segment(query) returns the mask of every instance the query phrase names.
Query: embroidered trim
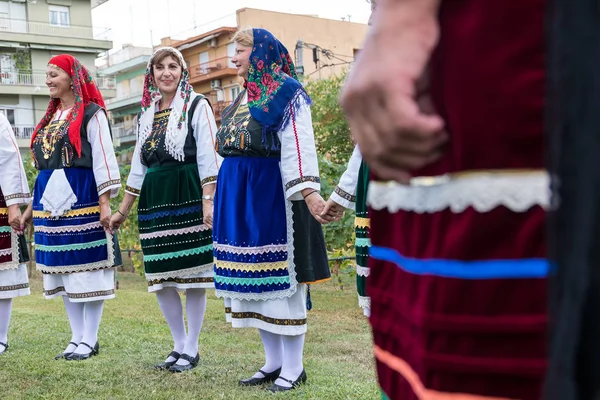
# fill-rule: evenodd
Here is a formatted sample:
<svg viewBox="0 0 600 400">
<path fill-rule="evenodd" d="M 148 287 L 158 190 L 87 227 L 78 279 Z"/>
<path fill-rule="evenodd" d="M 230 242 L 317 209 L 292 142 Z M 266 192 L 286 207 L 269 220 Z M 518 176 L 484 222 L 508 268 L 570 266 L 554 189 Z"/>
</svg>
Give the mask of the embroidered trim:
<svg viewBox="0 0 600 400">
<path fill-rule="evenodd" d="M 355 217 L 355 221 L 354 222 L 355 228 L 370 228 L 370 218 L 367 218 Z"/>
<path fill-rule="evenodd" d="M 225 307 L 225 313 L 227 314 L 231 314 L 232 310 L 231 307 Z"/>
<path fill-rule="evenodd" d="M 299 137 L 297 131 L 296 121 L 295 116 L 294 105 L 290 102 L 289 108 L 291 121 L 292 123 L 295 139 L 297 155 L 298 159 L 298 169 L 301 180 L 303 177 L 302 158 L 300 148 Z"/>
<path fill-rule="evenodd" d="M 196 275 L 204 273 L 208 271 L 212 270 L 214 264 L 212 262 L 203 265 L 190 268 L 172 271 L 163 272 L 155 273 L 145 273 L 146 279 L 150 281 L 168 279 L 172 279 L 181 278 L 183 279 L 192 278 Z"/>
<path fill-rule="evenodd" d="M 36 262 L 36 270 L 49 274 L 65 273 L 84 272 L 106 269 L 114 267 L 115 255 L 113 244 L 113 236 L 106 232 L 106 243 L 108 256 L 107 260 L 95 262 L 94 263 L 65 266 L 55 267 L 49 266 Z"/>
<path fill-rule="evenodd" d="M 288 298 L 294 294 L 299 286 L 296 278 L 297 274 L 295 270 L 294 253 L 294 243 L 293 239 L 294 235 L 292 202 L 287 200 L 286 201 L 286 217 L 287 235 L 288 241 L 287 245 L 288 257 L 288 271 L 290 288 L 283 290 L 264 293 L 245 293 L 233 292 L 215 289 L 215 295 L 219 297 L 242 300 L 268 300 Z"/>
<path fill-rule="evenodd" d="M 139 195 L 141 192 L 141 190 L 139 189 L 134 188 L 130 186 L 126 185 L 125 189 L 126 191 L 131 193 L 135 195 Z"/>
<path fill-rule="evenodd" d="M 24 284 L 19 284 L 8 286 L 0 286 L 0 292 L 4 292 L 11 291 L 26 289 L 30 287 L 29 284 L 30 283 L 22 283 Z"/>
<path fill-rule="evenodd" d="M 287 251 L 287 244 L 279 245 L 274 244 L 262 246 L 252 247 L 243 247 L 219 244 L 213 241 L 214 251 L 221 251 L 230 253 L 238 255 L 258 255 L 268 253 L 283 252 Z"/>
<path fill-rule="evenodd" d="M 156 212 L 151 214 L 138 214 L 138 220 L 142 221 L 146 221 L 164 217 L 171 216 L 179 216 L 191 213 L 201 212 L 202 210 L 201 206 L 194 206 L 196 207 L 191 207 L 174 210 L 169 210 Z"/>
<path fill-rule="evenodd" d="M 254 312 L 231 312 L 231 319 L 255 319 L 271 324 L 275 325 L 292 326 L 299 326 L 307 324 L 307 319 L 278 319 L 264 316 L 264 315 Z"/>
<path fill-rule="evenodd" d="M 9 201 L 15 199 L 29 199 L 31 198 L 31 194 L 29 193 L 15 193 L 17 194 L 5 195 L 4 197 L 5 201 Z"/>
<path fill-rule="evenodd" d="M 309 176 L 303 176 L 305 177 L 298 178 L 291 181 L 286 184 L 285 189 L 286 191 L 295 186 L 306 182 L 320 183 L 320 179 L 319 177 Z"/>
<path fill-rule="evenodd" d="M 197 277 L 195 278 L 174 278 L 160 279 L 148 281 L 148 285 L 149 287 L 167 282 L 171 282 L 184 285 L 189 284 L 214 284 L 214 278 L 210 277 Z"/>
<path fill-rule="evenodd" d="M 357 265 L 356 268 L 356 272 L 358 276 L 367 277 L 370 275 L 370 268 Z"/>
<path fill-rule="evenodd" d="M 209 230 L 210 228 L 204 224 L 198 225 L 190 227 L 178 229 L 174 229 L 154 232 L 150 233 L 144 233 L 140 234 L 140 240 L 146 240 L 165 237 L 170 236 L 174 236 L 187 234 L 192 233 L 196 233 Z"/>
<path fill-rule="evenodd" d="M 463 212 L 467 207 L 472 207 L 479 212 L 487 212 L 502 205 L 515 212 L 523 212 L 536 205 L 548 210 L 550 203 L 550 181 L 547 171 L 519 172 L 505 172 L 501 171 L 491 172 L 480 172 L 466 173 L 454 176 L 450 175 L 435 177 L 421 177 L 412 181 L 410 186 L 403 185 L 393 182 L 371 182 L 368 191 L 368 203 L 376 210 L 386 209 L 393 214 L 399 210 L 410 211 L 418 213 L 432 213 L 441 211 L 448 208 L 455 213 Z"/>
<path fill-rule="evenodd" d="M 6 249 L 0 250 L 0 256 L 4 256 L 9 255 L 12 253 L 12 249 L 10 248 L 8 249 Z"/>
<path fill-rule="evenodd" d="M 0 226 L 0 233 L 7 233 L 12 232 L 12 227 L 10 226 Z M 1 251 L 0 253 L 1 255 Z"/>
<path fill-rule="evenodd" d="M 371 243 L 369 238 L 356 238 L 355 242 L 355 246 L 358 247 L 371 247 Z"/>
<path fill-rule="evenodd" d="M 253 286 L 278 284 L 287 284 L 289 281 L 289 276 L 276 277 L 254 278 L 225 277 L 216 275 L 215 278 L 215 282 L 236 285 L 251 285 Z"/>
<path fill-rule="evenodd" d="M 105 182 L 97 187 L 97 191 L 100 192 L 105 189 L 111 186 L 115 185 L 119 185 L 121 184 L 121 180 L 119 179 L 116 179 Z"/>
<path fill-rule="evenodd" d="M 142 208 L 138 207 L 138 212 L 145 213 L 150 212 L 157 209 L 162 209 L 168 207 L 179 207 L 191 204 L 196 204 L 194 205 L 199 206 L 200 202 L 200 199 L 193 199 L 191 200 L 179 203 L 159 204 L 160 205 L 153 206 L 146 208 Z"/>
<path fill-rule="evenodd" d="M 345 191 L 338 186 L 337 185 L 334 191 L 335 193 L 344 199 L 353 203 L 357 202 L 356 201 L 356 196 L 349 193 Z"/>
<path fill-rule="evenodd" d="M 106 239 L 103 239 L 95 241 L 86 243 L 82 243 L 63 245 L 52 246 L 44 245 L 36 245 L 35 248 L 36 251 L 49 252 L 75 251 L 85 250 L 98 247 L 104 246 L 108 243 Z"/>
<path fill-rule="evenodd" d="M 287 269 L 289 265 L 288 261 L 273 262 L 259 263 L 246 263 L 227 261 L 215 260 L 215 267 L 228 270 L 247 271 L 269 271 Z"/>
<path fill-rule="evenodd" d="M 77 299 L 84 299 L 89 298 L 110 296 L 115 294 L 114 289 L 110 289 L 105 291 L 98 291 L 86 293 L 70 293 L 66 292 L 66 288 L 64 286 L 60 286 L 56 288 L 48 291 L 44 290 L 44 295 L 48 297 L 57 295 L 62 292 L 64 292 L 68 298 Z"/>
<path fill-rule="evenodd" d="M 99 222 L 94 222 L 81 225 L 65 226 L 61 226 L 53 227 L 40 225 L 36 226 L 34 224 L 34 232 L 39 233 L 60 233 L 81 232 L 98 228 L 102 228 L 101 222 L 97 221 Z"/>
<path fill-rule="evenodd" d="M 67 211 L 66 213 L 61 216 L 62 218 L 80 216 L 95 214 L 100 214 L 100 206 L 90 207 L 72 210 Z M 33 211 L 33 218 L 53 218 L 50 212 L 42 211 Z"/>
<path fill-rule="evenodd" d="M 165 253 L 153 255 L 144 255 L 143 262 L 150 262 L 159 261 L 176 258 L 189 256 L 194 255 L 198 255 L 202 253 L 207 252 L 212 250 L 212 244 L 207 245 L 203 246 L 193 249 L 188 249 L 180 251 L 174 252 Z"/>
<path fill-rule="evenodd" d="M 217 181 L 217 176 L 211 176 L 206 178 L 205 178 L 201 180 L 201 186 L 203 186 L 207 184 L 212 183 Z"/>
<path fill-rule="evenodd" d="M 0 215 L 8 215 L 8 208 L 0 208 Z"/>
</svg>

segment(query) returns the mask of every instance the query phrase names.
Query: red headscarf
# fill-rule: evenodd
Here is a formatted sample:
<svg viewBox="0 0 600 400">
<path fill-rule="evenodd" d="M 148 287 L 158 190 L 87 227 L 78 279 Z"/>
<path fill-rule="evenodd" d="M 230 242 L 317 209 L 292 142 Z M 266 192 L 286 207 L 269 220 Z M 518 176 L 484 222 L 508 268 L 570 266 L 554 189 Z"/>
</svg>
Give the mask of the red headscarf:
<svg viewBox="0 0 600 400">
<path fill-rule="evenodd" d="M 94 103 L 105 109 L 104 100 L 94 81 L 92 76 L 88 70 L 81 64 L 79 60 L 72 56 L 67 54 L 62 54 L 52 58 L 47 65 L 58 67 L 68 73 L 72 80 L 72 88 L 75 95 L 75 103 L 66 120 L 69 138 L 78 155 L 81 156 L 81 142 L 80 131 L 84 116 L 84 109 L 88 104 Z M 49 124 L 60 105 L 60 99 L 56 98 L 51 98 L 45 115 L 38 124 L 32 136 L 31 147 L 36 136 L 41 131 Z"/>
</svg>

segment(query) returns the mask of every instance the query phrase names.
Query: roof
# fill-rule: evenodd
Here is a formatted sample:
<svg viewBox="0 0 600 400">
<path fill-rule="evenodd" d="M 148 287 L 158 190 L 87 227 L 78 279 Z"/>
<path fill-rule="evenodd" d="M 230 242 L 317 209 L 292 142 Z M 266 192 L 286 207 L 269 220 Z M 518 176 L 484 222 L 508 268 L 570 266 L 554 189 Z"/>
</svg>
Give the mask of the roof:
<svg viewBox="0 0 600 400">
<path fill-rule="evenodd" d="M 227 33 L 233 33 L 237 32 L 238 28 L 234 27 L 227 27 L 223 26 L 208 32 L 206 32 L 200 35 L 194 36 L 184 40 L 174 42 L 170 45 L 177 48 L 181 46 L 204 38 L 213 35 L 219 35 Z"/>
</svg>

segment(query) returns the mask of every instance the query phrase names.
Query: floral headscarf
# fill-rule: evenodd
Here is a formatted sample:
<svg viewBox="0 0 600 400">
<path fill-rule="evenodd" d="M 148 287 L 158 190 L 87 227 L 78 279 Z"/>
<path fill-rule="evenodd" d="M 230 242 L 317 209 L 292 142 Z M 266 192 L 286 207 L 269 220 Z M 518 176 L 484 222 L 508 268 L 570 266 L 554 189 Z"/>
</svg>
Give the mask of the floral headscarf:
<svg viewBox="0 0 600 400">
<path fill-rule="evenodd" d="M 181 53 L 176 49 L 172 47 L 162 47 L 154 52 L 148 62 L 145 74 L 144 86 L 141 104 L 142 108 L 138 124 L 139 140 L 142 144 L 151 133 L 154 119 L 155 107 L 157 103 L 163 97 L 156 85 L 152 72 L 152 66 L 154 58 L 158 51 L 167 51 L 179 60 L 183 70 L 176 94 L 171 105 L 171 110 L 167 126 L 165 138 L 166 151 L 173 157 L 179 161 L 184 161 L 184 146 L 188 131 L 188 122 L 187 124 L 188 108 L 190 103 L 196 95 L 193 91 L 193 88 L 189 82 L 189 76 L 186 63 Z"/>
<path fill-rule="evenodd" d="M 75 97 L 75 101 L 74 105 L 66 119 L 65 127 L 68 131 L 69 140 L 77 152 L 78 156 L 81 156 L 81 126 L 83 122 L 85 106 L 94 103 L 105 109 L 105 104 L 102 96 L 96 85 L 92 76 L 88 70 L 83 66 L 77 58 L 67 54 L 62 54 L 51 58 L 48 65 L 60 68 L 66 72 L 72 78 L 72 87 Z M 53 117 L 60 105 L 60 99 L 56 98 L 52 98 L 49 103 L 47 110 L 42 120 L 38 123 L 32 136 L 31 145 L 32 147 L 37 134 L 43 130 L 51 121 Z"/>
<path fill-rule="evenodd" d="M 263 128 L 263 132 L 278 132 L 286 127 L 292 114 L 296 111 L 301 104 L 301 100 L 308 104 L 312 104 L 310 98 L 301 84 L 298 80 L 293 62 L 285 46 L 268 31 L 264 29 L 253 29 L 254 44 L 250 58 L 250 63 L 246 85 L 248 100 L 248 105 L 252 116 Z"/>
</svg>

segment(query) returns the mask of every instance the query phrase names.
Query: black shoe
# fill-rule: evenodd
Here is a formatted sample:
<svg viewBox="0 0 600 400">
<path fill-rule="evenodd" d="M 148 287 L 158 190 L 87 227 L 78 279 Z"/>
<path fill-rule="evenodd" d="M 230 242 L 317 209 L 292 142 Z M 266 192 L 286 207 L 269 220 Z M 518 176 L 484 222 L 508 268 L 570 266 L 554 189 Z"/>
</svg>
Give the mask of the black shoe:
<svg viewBox="0 0 600 400">
<path fill-rule="evenodd" d="M 58 360 L 62 358 L 65 358 L 74 353 L 72 352 L 68 352 L 70 353 L 65 352 L 55 356 L 55 358 L 53 359 Z M 77 348 L 79 344 L 78 344 L 74 342 L 69 342 L 69 345 L 74 345 L 76 349 Z"/>
<path fill-rule="evenodd" d="M 154 369 L 161 370 L 168 370 L 171 366 L 175 365 L 177 361 L 181 356 L 181 354 L 175 351 L 172 351 L 167 357 L 167 359 L 172 356 L 175 360 L 173 361 L 165 362 L 158 364 L 154 366 Z"/>
<path fill-rule="evenodd" d="M 6 343 L 0 342 L 0 346 L 3 346 L 4 348 L 3 352 L 1 353 L 0 354 L 4 354 L 9 347 L 10 346 Z"/>
<path fill-rule="evenodd" d="M 239 386 L 256 386 L 261 385 L 265 383 L 272 383 L 278 378 L 281 371 L 281 367 L 269 373 L 264 372 L 262 369 L 258 371 L 265 377 L 259 378 L 253 377 L 245 379 L 239 381 Z"/>
<path fill-rule="evenodd" d="M 167 370 L 174 373 L 178 373 L 190 370 L 194 368 L 198 365 L 199 361 L 199 354 L 198 354 L 193 358 L 190 356 L 184 353 L 178 358 L 189 362 L 189 364 L 184 365 L 180 365 L 174 364 Z"/>
<path fill-rule="evenodd" d="M 89 348 L 92 352 L 85 354 L 72 353 L 71 355 L 65 357 L 66 360 L 73 361 L 79 361 L 86 360 L 99 353 L 99 344 L 97 341 L 94 347 L 91 346 L 84 342 L 81 342 L 80 345 L 83 345 Z"/>
<path fill-rule="evenodd" d="M 297 388 L 301 383 L 305 383 L 307 379 L 307 374 L 306 376 L 305 370 L 303 370 L 298 378 L 294 381 L 279 376 L 278 379 L 281 379 L 287 382 L 291 385 L 291 387 L 287 387 L 278 385 L 274 383 L 273 385 L 266 389 L 272 392 L 280 392 L 292 390 Z"/>
</svg>

